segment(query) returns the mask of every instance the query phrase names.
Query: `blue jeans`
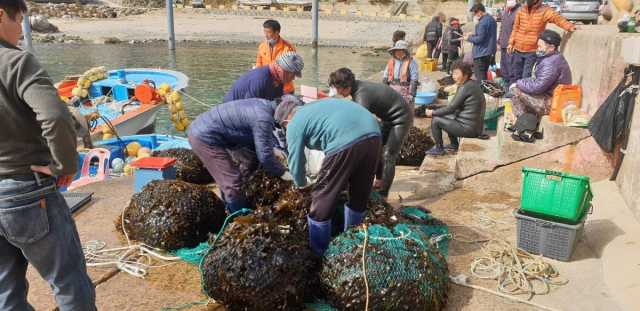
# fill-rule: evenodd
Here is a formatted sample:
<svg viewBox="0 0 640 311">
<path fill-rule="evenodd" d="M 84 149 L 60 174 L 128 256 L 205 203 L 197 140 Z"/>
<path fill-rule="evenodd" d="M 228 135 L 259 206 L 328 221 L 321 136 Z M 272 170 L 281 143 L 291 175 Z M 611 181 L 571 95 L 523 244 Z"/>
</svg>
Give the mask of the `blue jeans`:
<svg viewBox="0 0 640 311">
<path fill-rule="evenodd" d="M 514 82 L 521 79 L 531 77 L 533 68 L 537 60 L 537 57 L 535 52 L 526 53 L 522 53 L 514 49 L 513 55 L 514 59 L 513 60 L 513 68 L 514 76 L 512 77 Z"/>
<path fill-rule="evenodd" d="M 92 282 L 87 273 L 85 260 L 76 226 L 65 200 L 57 189 L 55 178 L 37 180 L 28 180 L 28 175 L 21 175 L 14 178 L 0 176 L 0 310 L 35 310 L 27 301 L 28 285 L 26 278 L 26 271 L 29 263 L 51 286 L 60 310 L 95 310 L 95 290 Z"/>
</svg>

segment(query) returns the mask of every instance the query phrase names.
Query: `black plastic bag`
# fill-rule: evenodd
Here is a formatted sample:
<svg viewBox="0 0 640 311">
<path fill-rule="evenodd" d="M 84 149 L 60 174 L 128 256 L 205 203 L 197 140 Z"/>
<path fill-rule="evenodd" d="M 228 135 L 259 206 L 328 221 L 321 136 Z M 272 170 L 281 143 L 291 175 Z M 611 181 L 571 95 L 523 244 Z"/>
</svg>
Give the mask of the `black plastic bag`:
<svg viewBox="0 0 640 311">
<path fill-rule="evenodd" d="M 629 93 L 620 96 L 627 87 L 625 83 L 627 79 L 628 70 L 625 70 L 625 76 L 596 112 L 588 125 L 588 129 L 597 143 L 605 152 L 609 153 L 613 152 L 623 133 L 627 106 L 633 94 Z"/>
</svg>

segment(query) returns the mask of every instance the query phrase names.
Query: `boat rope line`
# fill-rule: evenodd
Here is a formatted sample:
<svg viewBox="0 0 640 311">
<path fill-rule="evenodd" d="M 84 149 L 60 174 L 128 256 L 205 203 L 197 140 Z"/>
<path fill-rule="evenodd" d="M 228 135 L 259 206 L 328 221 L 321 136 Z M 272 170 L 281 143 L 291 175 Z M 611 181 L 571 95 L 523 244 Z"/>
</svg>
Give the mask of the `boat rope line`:
<svg viewBox="0 0 640 311">
<path fill-rule="evenodd" d="M 175 90 L 176 92 L 189 98 L 195 102 L 202 105 L 207 107 L 212 108 L 215 106 L 208 104 L 207 104 L 191 96 L 185 92 L 181 90 Z M 137 86 L 137 84 L 133 82 L 129 81 L 128 83 L 132 85 Z M 154 83 L 155 85 L 155 82 Z"/>
</svg>

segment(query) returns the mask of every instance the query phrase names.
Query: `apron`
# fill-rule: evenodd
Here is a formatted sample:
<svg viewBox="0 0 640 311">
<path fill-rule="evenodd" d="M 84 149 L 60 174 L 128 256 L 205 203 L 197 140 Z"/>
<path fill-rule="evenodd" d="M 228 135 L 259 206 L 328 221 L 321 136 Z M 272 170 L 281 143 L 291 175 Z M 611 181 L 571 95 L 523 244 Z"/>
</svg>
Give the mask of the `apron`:
<svg viewBox="0 0 640 311">
<path fill-rule="evenodd" d="M 406 84 L 404 85 L 397 83 L 391 83 L 390 86 L 392 88 L 402 95 L 407 101 L 411 111 L 415 111 L 415 104 L 413 101 L 409 102 L 408 97 L 409 97 L 410 85 Z"/>
</svg>

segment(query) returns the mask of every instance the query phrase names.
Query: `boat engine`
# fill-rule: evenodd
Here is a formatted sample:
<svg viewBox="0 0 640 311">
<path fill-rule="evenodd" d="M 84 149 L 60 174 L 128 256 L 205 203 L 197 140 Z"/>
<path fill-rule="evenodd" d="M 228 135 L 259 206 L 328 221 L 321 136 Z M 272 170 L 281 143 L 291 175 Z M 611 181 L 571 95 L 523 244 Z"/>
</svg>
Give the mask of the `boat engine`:
<svg viewBox="0 0 640 311">
<path fill-rule="evenodd" d="M 154 81 L 145 80 L 135 88 L 134 93 L 136 98 L 140 103 L 147 104 L 159 104 L 164 103 L 164 98 L 159 95 Z M 154 85 L 152 86 L 150 85 L 150 81 Z"/>
</svg>

